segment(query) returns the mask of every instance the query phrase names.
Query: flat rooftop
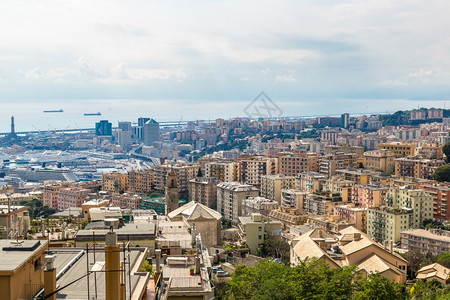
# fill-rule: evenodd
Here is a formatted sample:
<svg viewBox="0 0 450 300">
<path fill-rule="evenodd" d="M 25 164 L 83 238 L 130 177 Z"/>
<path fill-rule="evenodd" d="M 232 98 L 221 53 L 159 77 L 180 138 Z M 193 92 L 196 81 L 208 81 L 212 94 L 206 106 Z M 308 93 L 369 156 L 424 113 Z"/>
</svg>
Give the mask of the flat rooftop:
<svg viewBox="0 0 450 300">
<path fill-rule="evenodd" d="M 122 227 L 118 229 L 113 229 L 117 234 L 119 239 L 125 239 L 129 236 L 135 239 L 140 237 L 143 238 L 147 238 L 152 235 L 154 236 L 156 232 L 155 233 L 156 227 L 156 223 L 152 222 L 150 223 L 128 223 Z M 105 235 L 110 229 L 96 229 L 94 230 L 82 230 L 78 231 L 75 237 L 76 240 L 91 240 L 93 235 L 95 234 L 96 239 L 100 240 L 104 240 Z"/>
<path fill-rule="evenodd" d="M 29 240 L 19 240 L 19 244 L 14 240 L 8 240 L 0 240 L 0 272 L 13 272 L 37 253 L 41 251 L 47 247 L 47 241 Z"/>
<path fill-rule="evenodd" d="M 85 254 L 85 249 L 77 248 L 62 248 L 60 249 L 51 249 L 51 252 L 56 256 L 55 263 L 56 273 L 59 274 L 63 268 L 68 267 L 67 271 L 57 280 L 57 286 L 63 287 L 86 274 L 88 265 L 90 271 L 97 270 L 98 272 L 91 274 L 68 286 L 56 294 L 58 299 L 105 299 L 105 290 L 106 288 L 105 281 L 105 258 L 103 248 L 99 248 L 96 252 L 89 250 L 89 254 Z M 130 266 L 131 264 L 130 276 L 128 276 L 129 267 L 126 263 L 126 294 L 128 298 L 130 291 L 130 286 L 132 295 L 142 284 L 142 280 L 146 280 L 144 276 L 134 275 L 136 264 L 138 264 L 145 254 L 145 248 L 132 248 L 130 252 Z M 68 264 L 79 255 L 79 259 L 71 266 Z M 121 263 L 123 260 L 123 252 L 121 251 L 120 258 Z M 90 262 L 87 264 L 87 259 Z"/>
</svg>

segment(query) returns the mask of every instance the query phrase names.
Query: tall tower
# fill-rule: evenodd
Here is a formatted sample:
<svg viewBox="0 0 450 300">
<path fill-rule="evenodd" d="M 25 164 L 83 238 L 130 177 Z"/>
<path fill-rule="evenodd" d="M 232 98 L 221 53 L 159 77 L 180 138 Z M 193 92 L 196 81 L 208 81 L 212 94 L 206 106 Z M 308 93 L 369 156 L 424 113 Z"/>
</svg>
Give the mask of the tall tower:
<svg viewBox="0 0 450 300">
<path fill-rule="evenodd" d="M 167 215 L 171 212 L 179 207 L 179 196 L 177 183 L 177 179 L 175 169 L 171 168 L 168 173 L 166 178 L 165 195 L 165 215 Z"/>
<path fill-rule="evenodd" d="M 14 138 L 16 137 L 15 128 L 14 120 L 14 116 L 11 116 L 11 127 L 10 138 Z"/>
<path fill-rule="evenodd" d="M 159 123 L 154 120 L 155 119 L 151 119 L 145 123 L 143 129 L 144 141 L 144 145 L 148 146 L 152 146 L 155 142 L 159 141 L 160 137 Z"/>
</svg>

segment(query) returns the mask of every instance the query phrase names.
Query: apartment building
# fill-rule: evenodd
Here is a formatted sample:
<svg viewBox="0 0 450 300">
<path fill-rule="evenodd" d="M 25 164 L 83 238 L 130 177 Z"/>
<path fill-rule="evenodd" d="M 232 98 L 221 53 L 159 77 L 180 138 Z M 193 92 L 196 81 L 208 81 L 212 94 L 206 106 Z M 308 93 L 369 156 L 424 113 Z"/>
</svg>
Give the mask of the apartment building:
<svg viewBox="0 0 450 300">
<path fill-rule="evenodd" d="M 63 187 L 60 185 L 46 185 L 45 187 L 44 185 L 43 198 L 43 205 L 55 209 L 57 209 L 58 205 L 58 195 L 59 189 Z"/>
<path fill-rule="evenodd" d="M 279 203 L 273 200 L 264 198 L 265 197 L 250 197 L 244 200 L 243 201 L 242 208 L 243 212 L 242 215 L 244 216 L 248 216 L 254 213 L 256 213 L 260 214 L 264 216 L 268 216 L 271 211 L 272 210 L 277 209 L 279 205 Z"/>
<path fill-rule="evenodd" d="M 364 151 L 364 147 L 357 146 L 339 145 L 329 145 L 325 146 L 324 154 L 346 153 L 352 153 L 356 154 L 360 157 L 363 157 Z"/>
<path fill-rule="evenodd" d="M 360 206 L 358 207 L 364 208 L 377 207 L 385 204 L 386 200 L 386 196 L 389 188 L 372 185 L 356 185 L 351 188 L 351 202 Z"/>
<path fill-rule="evenodd" d="M 205 177 L 212 177 L 216 178 L 221 182 L 233 182 L 238 180 L 238 163 L 234 162 L 211 162 L 205 164 Z"/>
<path fill-rule="evenodd" d="M 450 220 L 450 207 L 448 207 L 448 203 L 450 203 L 450 187 L 445 184 L 435 184 L 431 185 L 425 185 L 423 188 L 432 196 L 433 200 L 433 218 L 444 220 Z"/>
<path fill-rule="evenodd" d="M 282 190 L 281 193 L 281 206 L 285 208 L 301 209 L 302 210 L 303 209 L 303 205 L 304 199 L 307 194 L 308 193 L 297 190 L 293 189 L 288 189 L 290 190 Z"/>
<path fill-rule="evenodd" d="M 306 192 L 310 193 L 317 192 L 321 191 L 323 186 L 328 178 L 324 175 L 316 172 L 305 172 L 300 174 L 299 178 L 297 178 L 296 185 L 296 189 Z"/>
<path fill-rule="evenodd" d="M 278 162 L 279 174 L 287 176 L 296 176 L 303 172 L 314 171 L 314 172 L 318 170 L 318 153 L 310 153 L 305 151 L 295 150 L 297 151 L 286 152 L 282 152 L 278 154 Z"/>
<path fill-rule="evenodd" d="M 423 221 L 427 219 L 431 219 L 433 216 L 433 199 L 431 195 L 426 191 L 422 189 L 409 189 L 408 187 L 404 187 L 398 188 L 395 187 L 390 189 L 387 198 L 387 200 L 392 207 L 397 209 L 401 209 L 405 208 L 411 210 L 411 223 L 410 228 L 419 228 L 423 226 Z"/>
<path fill-rule="evenodd" d="M 444 253 L 450 252 L 450 231 L 448 231 L 437 229 L 423 230 L 425 229 L 410 229 L 401 232 L 401 245 L 402 249 L 412 250 L 416 250 L 422 253 L 431 253 L 437 255 Z"/>
<path fill-rule="evenodd" d="M 269 175 L 276 174 L 278 169 L 277 166 L 277 159 L 275 158 L 255 155 L 254 156 L 246 155 L 241 155 L 238 159 L 238 180 L 246 184 L 250 184 L 258 188 L 260 187 L 261 183 L 261 177 L 265 175 Z"/>
<path fill-rule="evenodd" d="M 125 192 L 128 188 L 128 176 L 127 174 L 119 173 L 103 173 L 102 176 L 102 190 L 105 191 L 118 193 Z"/>
<path fill-rule="evenodd" d="M 30 219 L 28 215 L 28 211 L 29 207 L 25 206 L 7 205 L 0 205 L 0 239 L 14 239 L 17 234 L 17 237 L 22 236 L 22 237 L 27 235 L 30 224 Z"/>
<path fill-rule="evenodd" d="M 260 196 L 269 199 L 276 201 L 279 204 L 281 204 L 281 189 L 291 189 L 295 188 L 296 182 L 296 176 L 285 176 L 278 174 L 276 175 L 267 175 L 261 176 Z"/>
<path fill-rule="evenodd" d="M 370 151 L 364 153 L 364 161 L 365 161 L 364 165 L 365 169 L 380 171 L 387 173 L 394 171 L 394 161 L 395 155 L 394 153 L 384 149 L 380 149 L 382 150 Z"/>
<path fill-rule="evenodd" d="M 348 220 L 344 220 L 339 218 L 339 216 L 334 215 L 332 216 L 312 216 L 308 218 L 308 222 L 307 222 L 311 227 L 312 228 L 320 228 L 325 230 L 333 234 L 338 234 L 341 230 L 346 228 L 352 226 L 354 227 L 354 223 Z"/>
<path fill-rule="evenodd" d="M 71 207 L 81 207 L 83 202 L 87 200 L 87 197 L 90 192 L 89 189 L 74 187 L 64 187 L 57 190 L 58 195 L 57 200 L 57 209 L 61 211 L 67 209 Z"/>
<path fill-rule="evenodd" d="M 266 217 L 257 213 L 255 213 L 249 216 L 243 216 L 239 217 L 238 227 L 239 231 L 239 235 L 242 242 L 246 243 L 249 247 L 251 254 L 255 255 L 258 253 L 258 249 L 262 246 L 266 237 L 266 234 L 273 234 L 273 232 L 282 228 L 281 222 L 277 221 L 270 220 Z"/>
<path fill-rule="evenodd" d="M 411 144 L 406 144 L 398 142 L 393 142 L 391 143 L 379 143 L 377 146 L 377 150 L 381 150 L 384 149 L 394 153 L 396 158 L 398 158 L 410 156 L 415 154 L 415 146 Z"/>
<path fill-rule="evenodd" d="M 303 209 L 299 209 L 280 207 L 276 210 L 272 210 L 269 214 L 269 219 L 272 220 L 280 221 L 284 229 L 291 228 L 298 225 L 302 225 L 306 223 L 308 219 L 308 215 Z"/>
<path fill-rule="evenodd" d="M 9 194 L 0 194 L 0 205 L 3 204 L 8 204 L 8 200 L 10 201 L 11 205 L 21 205 L 19 204 L 23 201 L 30 201 L 35 198 L 33 195 L 34 194 L 24 193 L 13 193 Z"/>
<path fill-rule="evenodd" d="M 333 193 L 340 193 L 342 194 L 344 190 L 350 190 L 350 194 L 351 192 L 351 187 L 356 183 L 350 180 L 347 180 L 338 175 L 336 175 L 331 178 L 327 179 L 324 185 L 323 186 L 323 190 L 332 192 Z"/>
<path fill-rule="evenodd" d="M 154 189 L 155 185 L 155 174 L 153 170 L 149 169 L 147 170 L 134 170 L 128 172 L 128 191 L 134 193 L 145 193 L 149 192 Z"/>
<path fill-rule="evenodd" d="M 155 173 L 155 190 L 162 194 L 165 192 L 166 178 L 168 173 L 170 169 L 174 170 L 176 175 L 179 199 L 188 199 L 189 189 L 188 185 L 189 181 L 197 176 L 199 168 L 199 165 L 195 164 L 171 163 L 161 165 L 157 166 L 154 171 Z"/>
<path fill-rule="evenodd" d="M 443 159 L 423 159 L 419 157 L 406 157 L 404 158 L 398 158 L 394 160 L 395 164 L 395 175 L 405 177 L 410 177 L 427 179 L 431 179 L 436 169 L 441 166 L 446 164 Z"/>
<path fill-rule="evenodd" d="M 387 241 L 391 241 L 395 243 L 400 242 L 401 236 L 401 232 L 413 226 L 412 209 L 398 209 L 382 206 L 375 208 L 369 208 L 367 211 L 367 235 L 376 241 L 382 244 Z"/>
<path fill-rule="evenodd" d="M 242 204 L 244 200 L 250 197 L 257 197 L 260 191 L 252 185 L 244 184 L 237 182 L 224 182 L 217 185 L 217 211 L 221 213 L 225 220 L 229 220 L 234 224 L 238 224 L 238 217 L 242 215 Z"/>
<path fill-rule="evenodd" d="M 324 193 L 320 194 L 309 194 L 304 198 L 303 207 L 304 211 L 314 215 L 333 215 L 334 207 L 346 204 L 342 199 L 340 195 L 336 194 L 331 194 Z"/>
<path fill-rule="evenodd" d="M 342 169 L 356 168 L 358 165 L 358 155 L 353 153 L 335 153 L 333 154 L 329 154 L 319 158 L 318 166 L 319 172 L 329 178 L 335 175 L 337 170 Z"/>
<path fill-rule="evenodd" d="M 26 299 L 33 299 L 39 291 L 44 285 L 44 267 L 45 263 L 44 259 L 48 245 L 48 240 L 43 240 L 39 241 L 35 240 L 27 240 L 21 241 L 20 245 L 15 244 L 12 240 L 0 240 L 0 281 L 1 299 L 7 300 Z"/>
<path fill-rule="evenodd" d="M 123 194 L 113 193 L 110 200 L 113 207 L 119 207 L 125 209 L 139 209 L 143 198 L 136 194 L 124 193 Z"/>
<path fill-rule="evenodd" d="M 337 216 L 342 220 L 347 220 L 350 222 L 354 223 L 354 227 L 359 230 L 365 233 L 367 232 L 367 209 L 357 207 L 353 204 L 345 204 L 347 205 L 342 205 L 334 207 L 333 214 Z"/>
<path fill-rule="evenodd" d="M 214 177 L 209 178 L 207 177 L 197 177 L 188 181 L 188 185 L 189 191 L 189 201 L 195 201 L 204 205 L 210 208 L 215 209 L 217 208 L 217 185 L 221 182 Z"/>
<path fill-rule="evenodd" d="M 416 149 L 416 154 L 425 158 L 432 159 L 443 159 L 443 156 L 442 145 L 438 143 L 426 143 Z"/>
</svg>

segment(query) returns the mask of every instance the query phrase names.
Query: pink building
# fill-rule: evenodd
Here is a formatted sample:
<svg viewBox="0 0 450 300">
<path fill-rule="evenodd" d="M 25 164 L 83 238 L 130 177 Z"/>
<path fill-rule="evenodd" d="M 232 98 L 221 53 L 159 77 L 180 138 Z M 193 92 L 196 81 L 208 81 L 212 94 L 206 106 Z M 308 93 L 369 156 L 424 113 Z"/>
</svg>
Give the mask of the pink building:
<svg viewBox="0 0 450 300">
<path fill-rule="evenodd" d="M 79 188 L 72 188 L 68 187 L 66 188 L 61 188 L 59 189 L 57 209 L 62 210 L 66 209 L 70 207 L 82 207 L 82 203 L 86 200 L 86 197 L 90 191 L 89 189 Z"/>
<path fill-rule="evenodd" d="M 366 223 L 367 215 L 367 209 L 361 208 L 356 208 L 354 204 L 349 204 L 347 205 L 343 205 L 335 207 L 334 208 L 334 215 L 340 216 L 339 217 L 339 219 L 343 220 L 347 220 L 351 223 L 355 223 L 354 227 L 361 231 L 365 233 L 367 232 L 367 221 Z"/>
<path fill-rule="evenodd" d="M 384 204 L 386 200 L 387 188 L 373 185 L 357 185 L 352 187 L 351 199 L 354 204 L 358 203 L 360 208 L 368 208 L 377 207 Z"/>
<path fill-rule="evenodd" d="M 137 195 L 124 193 L 125 194 L 113 194 L 111 197 L 111 204 L 113 207 L 117 207 L 131 209 L 139 209 L 142 199 L 141 197 Z"/>
</svg>

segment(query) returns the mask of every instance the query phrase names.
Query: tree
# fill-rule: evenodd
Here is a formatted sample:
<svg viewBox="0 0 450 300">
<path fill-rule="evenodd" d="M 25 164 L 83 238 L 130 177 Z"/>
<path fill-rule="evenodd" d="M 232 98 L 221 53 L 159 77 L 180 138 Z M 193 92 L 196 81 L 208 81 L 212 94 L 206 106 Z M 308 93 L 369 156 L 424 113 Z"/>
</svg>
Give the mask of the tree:
<svg viewBox="0 0 450 300">
<path fill-rule="evenodd" d="M 289 252 L 290 247 L 288 243 L 281 239 L 281 236 L 268 233 L 265 238 L 262 249 L 261 250 L 261 254 L 265 257 L 270 257 L 275 258 L 282 259 L 288 262 L 288 257 L 285 255 L 290 253 Z"/>
<path fill-rule="evenodd" d="M 446 165 L 441 166 L 436 169 L 433 175 L 433 179 L 438 181 L 441 182 L 450 182 L 450 164 L 446 164 Z"/>
<path fill-rule="evenodd" d="M 444 291 L 442 283 L 436 280 L 428 281 L 426 281 L 418 280 L 410 290 L 410 294 L 413 298 L 414 299 L 449 299 L 440 296 L 444 296 L 443 292 L 446 292 Z M 447 296 L 449 295 L 448 293 Z"/>
<path fill-rule="evenodd" d="M 439 255 L 437 259 L 437 263 L 438 263 L 447 268 L 450 268 L 450 252 L 446 252 Z"/>
<path fill-rule="evenodd" d="M 450 142 L 447 142 L 442 148 L 442 150 L 446 157 L 447 161 L 448 162 L 449 162 L 450 156 Z"/>
<path fill-rule="evenodd" d="M 320 260 L 314 259 L 301 262 L 297 266 L 292 267 L 264 260 L 252 266 L 238 266 L 227 285 L 225 295 L 225 299 L 336 299 L 350 299 L 353 292 L 353 283 L 356 273 L 356 267 L 346 267 L 334 269 L 330 269 L 326 263 Z"/>
<path fill-rule="evenodd" d="M 150 264 L 146 259 L 142 264 L 139 271 L 142 272 L 146 272 L 150 273 L 151 276 L 154 276 L 155 271 L 152 264 Z"/>
<path fill-rule="evenodd" d="M 370 274 L 370 275 L 357 281 L 356 282 L 356 291 L 352 298 L 352 299 L 359 300 L 383 299 L 388 300 L 407 299 L 408 297 L 405 287 L 390 280 L 378 274 Z"/>
</svg>

